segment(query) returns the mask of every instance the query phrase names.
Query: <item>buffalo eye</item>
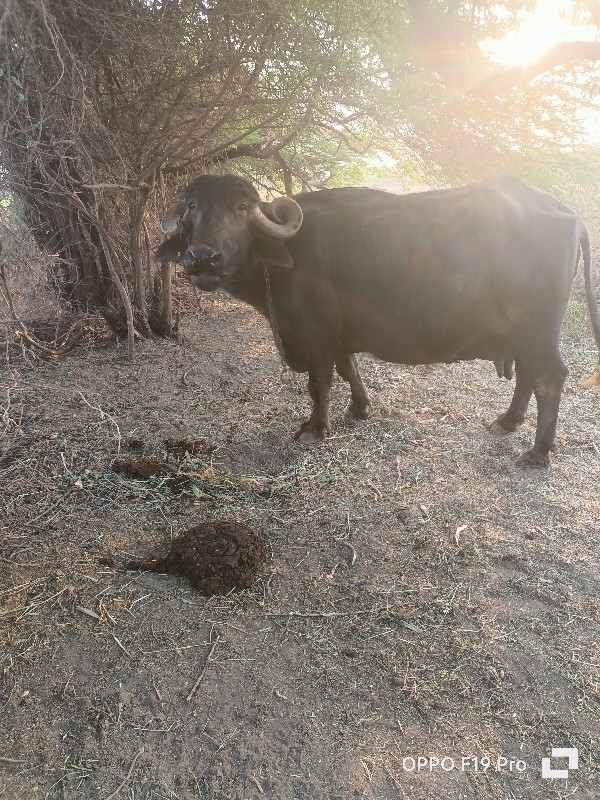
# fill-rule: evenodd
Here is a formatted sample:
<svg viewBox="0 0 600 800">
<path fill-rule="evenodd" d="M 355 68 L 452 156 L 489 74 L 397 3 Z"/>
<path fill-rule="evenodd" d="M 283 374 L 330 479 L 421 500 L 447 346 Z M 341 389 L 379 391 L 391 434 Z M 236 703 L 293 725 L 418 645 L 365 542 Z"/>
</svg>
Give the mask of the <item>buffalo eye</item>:
<svg viewBox="0 0 600 800">
<path fill-rule="evenodd" d="M 243 202 L 238 205 L 238 211 L 243 212 L 247 212 L 249 208 L 248 204 L 244 202 Z"/>
<path fill-rule="evenodd" d="M 189 201 L 187 204 L 188 209 L 190 210 L 194 210 L 196 206 L 195 202 L 193 201 Z"/>
</svg>

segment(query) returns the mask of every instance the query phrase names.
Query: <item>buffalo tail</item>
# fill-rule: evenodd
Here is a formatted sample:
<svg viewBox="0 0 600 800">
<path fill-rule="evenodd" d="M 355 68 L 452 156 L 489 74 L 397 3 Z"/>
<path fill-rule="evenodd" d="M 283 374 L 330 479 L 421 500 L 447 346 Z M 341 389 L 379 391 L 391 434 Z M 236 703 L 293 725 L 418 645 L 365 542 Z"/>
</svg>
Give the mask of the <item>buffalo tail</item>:
<svg viewBox="0 0 600 800">
<path fill-rule="evenodd" d="M 600 316 L 594 292 L 591 283 L 591 264 L 592 260 L 589 234 L 584 224 L 582 223 L 580 242 L 584 265 L 584 276 L 587 304 L 595 340 L 599 353 L 599 361 L 600 359 Z M 584 385 L 588 387 L 600 387 L 600 369 L 595 374 L 585 381 Z"/>
</svg>

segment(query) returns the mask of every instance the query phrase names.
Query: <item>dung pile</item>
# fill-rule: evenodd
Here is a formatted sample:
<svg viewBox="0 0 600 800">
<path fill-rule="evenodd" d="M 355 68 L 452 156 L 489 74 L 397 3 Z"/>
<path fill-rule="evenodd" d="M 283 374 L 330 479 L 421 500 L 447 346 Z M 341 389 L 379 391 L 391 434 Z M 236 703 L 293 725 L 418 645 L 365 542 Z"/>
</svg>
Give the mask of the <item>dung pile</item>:
<svg viewBox="0 0 600 800">
<path fill-rule="evenodd" d="M 254 582 L 257 572 L 265 559 L 267 550 L 263 537 L 242 523 L 222 520 L 198 524 L 173 540 L 165 558 L 155 557 L 142 561 L 129 562 L 128 569 L 138 569 L 183 576 L 189 580 L 191 586 L 204 595 L 226 594 L 231 591 L 247 588 Z"/>
</svg>

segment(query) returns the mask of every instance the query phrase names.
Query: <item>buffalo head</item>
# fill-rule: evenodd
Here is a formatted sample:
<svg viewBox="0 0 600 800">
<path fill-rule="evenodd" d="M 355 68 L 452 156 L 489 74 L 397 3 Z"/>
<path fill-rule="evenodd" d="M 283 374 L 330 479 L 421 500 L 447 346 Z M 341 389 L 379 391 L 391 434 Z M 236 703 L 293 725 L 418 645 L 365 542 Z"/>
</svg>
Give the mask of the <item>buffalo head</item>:
<svg viewBox="0 0 600 800">
<path fill-rule="evenodd" d="M 155 254 L 158 259 L 170 258 L 171 250 L 183 258 L 185 273 L 193 284 L 204 290 L 210 291 L 222 286 L 226 288 L 239 281 L 254 264 L 257 258 L 266 263 L 289 267 L 294 264 L 282 241 L 296 234 L 302 225 L 302 210 L 296 201 L 288 197 L 280 197 L 270 203 L 263 203 L 251 182 L 233 175 L 202 175 L 187 186 L 180 199 L 168 208 L 161 222 L 161 230 L 168 237 Z"/>
</svg>

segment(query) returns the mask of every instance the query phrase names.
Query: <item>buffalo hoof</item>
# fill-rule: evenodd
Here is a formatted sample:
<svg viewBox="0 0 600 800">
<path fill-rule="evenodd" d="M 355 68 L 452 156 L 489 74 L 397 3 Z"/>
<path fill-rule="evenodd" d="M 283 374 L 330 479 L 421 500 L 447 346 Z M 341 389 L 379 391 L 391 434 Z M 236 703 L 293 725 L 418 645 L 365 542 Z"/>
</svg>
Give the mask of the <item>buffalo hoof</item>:
<svg viewBox="0 0 600 800">
<path fill-rule="evenodd" d="M 371 411 L 371 404 L 369 403 L 361 406 L 351 403 L 346 410 L 345 415 L 346 418 L 352 420 L 365 420 L 369 418 Z"/>
<path fill-rule="evenodd" d="M 330 432 L 329 428 L 323 429 L 315 429 L 307 422 L 302 425 L 296 432 L 294 435 L 295 440 L 303 444 L 315 444 L 321 442 L 326 439 L 327 436 Z"/>
<path fill-rule="evenodd" d="M 516 462 L 519 466 L 544 468 L 549 466 L 549 457 L 532 448 L 531 448 L 520 455 Z"/>
<path fill-rule="evenodd" d="M 524 419 L 509 418 L 507 412 L 504 413 L 499 415 L 489 426 L 490 432 L 494 434 L 505 434 L 514 432 L 519 426 L 523 424 Z"/>
</svg>

